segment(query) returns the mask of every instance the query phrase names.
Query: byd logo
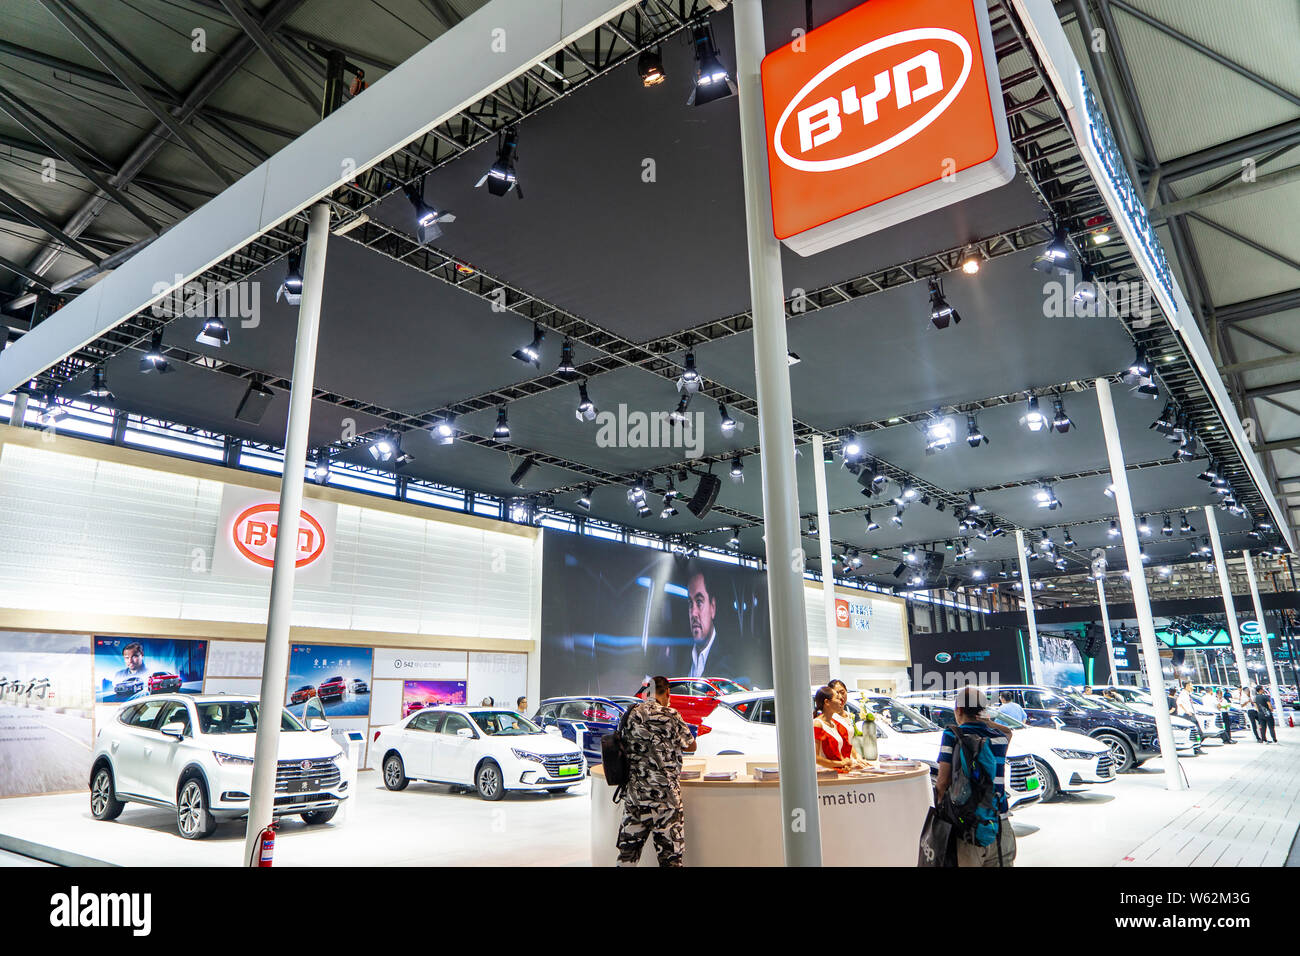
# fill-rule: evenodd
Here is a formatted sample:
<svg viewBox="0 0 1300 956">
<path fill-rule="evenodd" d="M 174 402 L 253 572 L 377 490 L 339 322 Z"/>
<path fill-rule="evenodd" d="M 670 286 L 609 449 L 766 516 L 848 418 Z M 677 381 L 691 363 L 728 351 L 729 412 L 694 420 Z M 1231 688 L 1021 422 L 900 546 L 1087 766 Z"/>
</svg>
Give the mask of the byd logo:
<svg viewBox="0 0 1300 956">
<path fill-rule="evenodd" d="M 849 606 L 847 601 L 836 599 L 835 606 L 836 621 L 838 627 L 849 627 L 850 613 Z"/>
<path fill-rule="evenodd" d="M 233 543 L 241 555 L 258 566 L 270 568 L 274 566 L 274 549 L 278 531 L 278 504 L 268 503 L 252 506 L 241 513 L 233 523 L 232 532 Z M 324 529 L 318 520 L 304 510 L 300 512 L 301 522 L 298 533 L 296 569 L 314 563 L 324 552 L 326 541 Z"/>
<path fill-rule="evenodd" d="M 905 144 L 931 125 L 951 106 L 967 83 L 974 62 L 970 43 L 958 32 L 941 28 L 908 29 L 873 40 L 843 55 L 814 75 L 784 108 L 774 132 L 773 147 L 783 163 L 795 169 L 810 172 L 843 170 L 869 161 Z M 921 103 L 926 110 L 912 109 Z"/>
</svg>

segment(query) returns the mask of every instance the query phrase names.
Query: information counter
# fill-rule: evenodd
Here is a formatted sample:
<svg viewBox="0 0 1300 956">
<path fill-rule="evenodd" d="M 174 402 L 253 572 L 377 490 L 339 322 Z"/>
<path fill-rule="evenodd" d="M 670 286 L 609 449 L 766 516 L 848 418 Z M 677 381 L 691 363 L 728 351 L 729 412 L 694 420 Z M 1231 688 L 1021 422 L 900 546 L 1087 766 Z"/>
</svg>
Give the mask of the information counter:
<svg viewBox="0 0 1300 956">
<path fill-rule="evenodd" d="M 783 866 L 782 815 L 778 780 L 755 780 L 751 773 L 755 768 L 776 766 L 776 758 L 751 755 L 725 755 L 686 759 L 684 769 L 701 770 L 701 779 L 682 780 L 686 843 L 684 861 L 687 866 Z M 829 866 L 915 866 L 921 829 L 933 798 L 929 769 L 921 763 L 895 765 L 886 763 L 874 771 L 817 780 L 823 864 Z M 616 839 L 623 807 L 612 802 L 613 788 L 606 783 L 601 766 L 591 768 L 591 861 L 594 866 L 614 866 L 617 861 Z M 658 865 L 652 837 L 643 850 L 640 866 Z M 735 780 L 703 780 L 703 774 L 735 771 Z"/>
</svg>

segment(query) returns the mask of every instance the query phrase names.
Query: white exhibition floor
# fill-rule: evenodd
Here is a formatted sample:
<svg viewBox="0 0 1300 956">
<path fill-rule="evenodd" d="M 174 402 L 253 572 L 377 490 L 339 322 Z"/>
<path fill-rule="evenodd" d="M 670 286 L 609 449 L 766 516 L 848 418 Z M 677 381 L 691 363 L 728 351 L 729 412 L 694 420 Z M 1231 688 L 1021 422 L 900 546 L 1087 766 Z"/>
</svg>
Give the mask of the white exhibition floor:
<svg viewBox="0 0 1300 956">
<path fill-rule="evenodd" d="M 1209 746 L 1202 756 L 1181 762 L 1192 789 L 1179 793 L 1166 791 L 1159 760 L 1090 792 L 1018 811 L 1013 818 L 1019 845 L 1017 866 L 1173 865 L 1178 866 L 1283 865 L 1300 821 L 1300 729 L 1282 728 L 1277 745 L 1256 743 L 1247 733 L 1235 747 Z M 495 866 L 583 866 L 589 863 L 589 784 L 581 784 L 565 795 L 516 794 L 491 804 L 472 794 L 451 794 L 447 787 L 413 783 L 402 793 L 385 791 L 376 772 L 361 773 L 355 803 L 331 825 L 309 827 L 289 817 L 276 837 L 276 866 L 422 865 Z M 223 823 L 209 840 L 190 842 L 178 837 L 171 813 L 131 805 L 115 823 L 101 823 L 90 816 L 86 792 L 0 800 L 0 848 L 8 836 L 117 865 L 208 866 L 238 865 L 242 857 L 243 821 Z M 30 862 L 0 852 L 0 866 Z"/>
</svg>

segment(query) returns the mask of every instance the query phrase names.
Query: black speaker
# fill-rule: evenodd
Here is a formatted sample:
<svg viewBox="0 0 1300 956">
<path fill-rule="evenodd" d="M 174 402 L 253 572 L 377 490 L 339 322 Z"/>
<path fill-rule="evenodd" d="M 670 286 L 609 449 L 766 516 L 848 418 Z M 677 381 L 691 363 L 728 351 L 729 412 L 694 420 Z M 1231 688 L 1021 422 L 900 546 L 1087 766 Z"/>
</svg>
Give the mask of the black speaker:
<svg viewBox="0 0 1300 956">
<path fill-rule="evenodd" d="M 274 392 L 255 382 L 250 384 L 239 404 L 235 414 L 237 420 L 252 424 L 259 424 L 262 418 L 274 397 Z"/>
<path fill-rule="evenodd" d="M 696 490 L 693 496 L 687 504 L 688 509 L 698 518 L 702 519 L 710 512 L 714 505 L 721 487 L 721 480 L 711 473 L 701 476 Z"/>
</svg>

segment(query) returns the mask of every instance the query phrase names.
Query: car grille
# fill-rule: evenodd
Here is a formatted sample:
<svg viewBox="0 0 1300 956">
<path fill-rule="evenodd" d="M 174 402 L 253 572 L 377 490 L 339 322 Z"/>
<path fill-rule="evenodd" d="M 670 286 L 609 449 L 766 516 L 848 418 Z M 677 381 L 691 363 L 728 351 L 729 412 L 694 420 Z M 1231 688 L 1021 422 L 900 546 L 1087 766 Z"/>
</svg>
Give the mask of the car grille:
<svg viewBox="0 0 1300 956">
<path fill-rule="evenodd" d="M 1031 773 L 1036 769 L 1032 757 L 1028 756 L 1022 756 L 1007 759 L 1011 789 L 1022 793 L 1028 791 L 1026 782 Z"/>
<path fill-rule="evenodd" d="M 1114 760 L 1110 753 L 1105 753 L 1099 757 L 1096 770 L 1097 775 L 1101 778 L 1106 779 L 1114 776 Z"/>
<path fill-rule="evenodd" d="M 303 770 L 301 760 L 283 760 L 278 762 L 276 781 L 276 793 L 289 793 L 290 783 L 306 779 L 314 782 L 321 791 L 336 788 L 342 778 L 338 764 L 327 758 L 310 759 L 310 769 Z"/>
<path fill-rule="evenodd" d="M 576 766 L 581 767 L 582 760 L 581 755 L 556 755 L 544 757 L 543 764 L 548 777 L 555 778 L 560 776 L 560 768 L 565 767 Z"/>
</svg>

